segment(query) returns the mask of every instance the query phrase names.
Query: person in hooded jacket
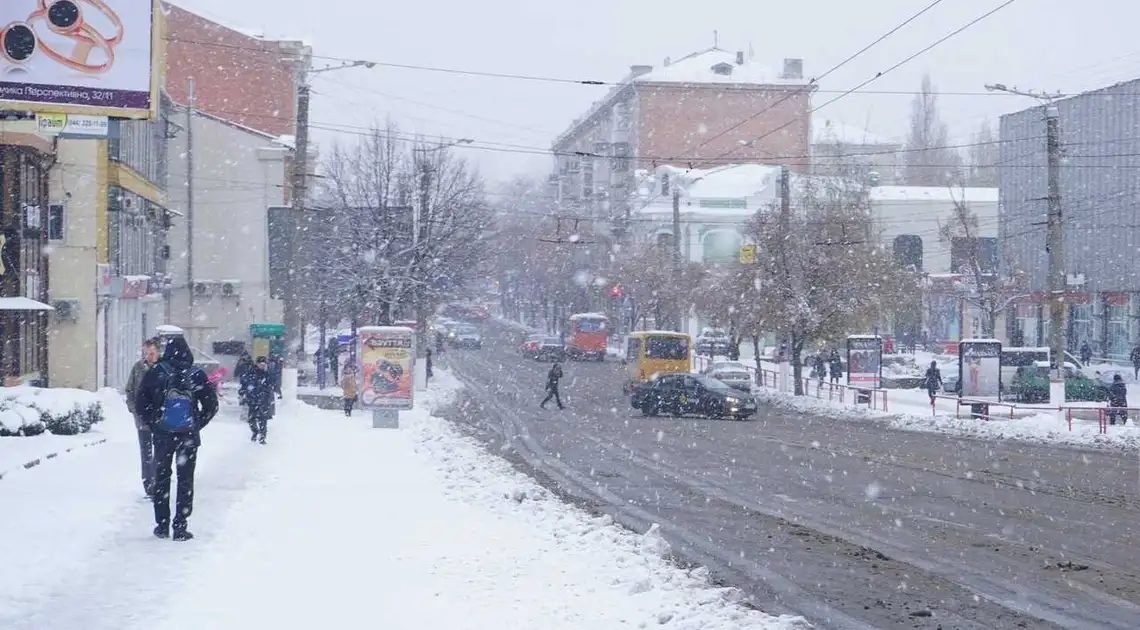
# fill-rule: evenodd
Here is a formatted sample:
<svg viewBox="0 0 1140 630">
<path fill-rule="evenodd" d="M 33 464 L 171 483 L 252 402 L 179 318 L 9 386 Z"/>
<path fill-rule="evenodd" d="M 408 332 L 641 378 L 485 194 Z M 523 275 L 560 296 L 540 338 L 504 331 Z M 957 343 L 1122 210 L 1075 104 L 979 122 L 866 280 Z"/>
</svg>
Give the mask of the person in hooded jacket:
<svg viewBox="0 0 1140 630">
<path fill-rule="evenodd" d="M 545 405 L 553 399 L 557 404 L 560 410 L 565 408 L 560 398 L 559 385 L 560 381 L 563 376 L 563 372 L 560 363 L 554 362 L 548 374 L 546 389 L 548 394 L 544 400 L 540 403 L 540 407 L 545 409 Z"/>
<path fill-rule="evenodd" d="M 1117 408 L 1117 409 L 1108 411 L 1109 423 L 1113 425 L 1117 424 L 1118 419 L 1121 425 L 1126 424 L 1128 412 L 1119 408 L 1127 408 L 1127 388 L 1122 377 L 1119 373 L 1113 376 L 1113 382 L 1108 388 L 1108 404 L 1110 409 Z"/>
<path fill-rule="evenodd" d="M 155 474 L 153 486 L 153 501 L 156 525 L 153 532 L 156 537 L 167 538 L 173 533 L 174 541 L 185 541 L 194 538 L 187 526 L 193 509 L 194 477 L 201 429 L 208 425 L 218 411 L 218 398 L 215 390 L 208 385 L 207 375 L 195 365 L 192 353 L 185 339 L 180 336 L 167 340 L 162 360 L 142 378 L 136 397 L 136 410 L 151 429 L 154 444 Z M 183 393 L 189 400 L 186 425 L 172 425 L 172 410 L 176 410 Z M 177 473 L 176 509 L 172 522 L 170 507 L 170 491 L 173 464 Z"/>
<path fill-rule="evenodd" d="M 268 420 L 273 417 L 275 409 L 275 387 L 273 371 L 265 357 L 258 357 L 255 369 L 248 373 L 241 387 L 248 410 L 248 419 L 251 432 L 251 441 L 257 441 L 261 444 L 266 444 Z"/>
<path fill-rule="evenodd" d="M 935 404 L 936 397 L 938 390 L 942 387 L 943 383 L 940 371 L 936 362 L 932 361 L 926 372 L 924 382 L 930 401 L 932 408 Z"/>
</svg>

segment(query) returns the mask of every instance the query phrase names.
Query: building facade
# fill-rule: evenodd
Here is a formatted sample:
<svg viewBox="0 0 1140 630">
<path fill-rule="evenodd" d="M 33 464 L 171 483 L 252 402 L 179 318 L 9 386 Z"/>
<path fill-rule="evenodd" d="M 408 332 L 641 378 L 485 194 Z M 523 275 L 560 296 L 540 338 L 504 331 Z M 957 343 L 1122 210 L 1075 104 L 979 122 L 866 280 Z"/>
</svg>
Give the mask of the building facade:
<svg viewBox="0 0 1140 630">
<path fill-rule="evenodd" d="M 875 183 L 882 185 L 897 185 L 902 183 L 903 169 L 902 151 L 904 142 L 875 134 L 853 125 L 816 113 L 811 119 L 811 164 L 813 173 L 819 175 L 840 175 L 854 168 L 871 173 Z"/>
<path fill-rule="evenodd" d="M 1136 155 L 1140 155 L 1140 80 L 1134 80 L 1056 101 L 1064 159 L 1060 171 L 1060 190 L 1063 213 L 1065 272 L 1068 284 L 1066 323 L 1070 351 L 1088 341 L 1096 356 L 1124 361 L 1140 339 L 1140 192 L 1134 180 L 1137 170 Z M 999 232 L 1002 248 L 1003 275 L 1012 279 L 1025 297 L 1016 301 L 1008 314 L 1008 322 L 1028 345 L 1046 345 L 1049 333 L 1048 310 L 1048 255 L 1046 251 L 1047 177 L 1045 107 L 1034 107 L 1001 117 L 998 177 L 1001 208 Z"/>
<path fill-rule="evenodd" d="M 779 163 L 797 155 L 805 167 L 810 152 L 810 97 L 814 88 L 804 77 L 801 59 L 785 59 L 782 72 L 772 72 L 742 53 L 712 48 L 674 61 L 668 60 L 660 67 L 632 65 L 628 76 L 557 138 L 551 146 L 557 163 L 551 181 L 557 183 L 559 206 L 566 212 L 609 220 L 620 232 L 636 209 L 632 197 L 639 184 L 636 173 L 679 158 L 691 163 L 701 162 Z"/>
</svg>

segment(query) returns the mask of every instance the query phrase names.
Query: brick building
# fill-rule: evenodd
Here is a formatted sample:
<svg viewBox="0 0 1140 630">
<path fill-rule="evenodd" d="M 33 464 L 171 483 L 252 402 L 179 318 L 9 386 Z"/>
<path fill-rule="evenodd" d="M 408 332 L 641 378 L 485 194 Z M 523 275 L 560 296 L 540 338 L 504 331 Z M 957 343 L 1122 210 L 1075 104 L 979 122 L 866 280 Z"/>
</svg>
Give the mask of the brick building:
<svg viewBox="0 0 1140 630">
<path fill-rule="evenodd" d="M 810 98 L 814 88 L 804 79 L 801 59 L 785 59 L 782 72 L 776 73 L 754 62 L 743 53 L 713 48 L 664 63 L 662 67 L 634 65 L 626 79 L 575 121 L 551 146 L 556 158 L 556 171 L 550 179 L 558 184 L 558 202 L 567 211 L 614 221 L 614 227 L 621 228 L 631 212 L 630 197 L 638 185 L 635 173 L 671 161 L 698 163 L 702 160 L 776 164 L 790 156 L 810 155 Z M 574 153 L 589 153 L 589 158 Z"/>
</svg>

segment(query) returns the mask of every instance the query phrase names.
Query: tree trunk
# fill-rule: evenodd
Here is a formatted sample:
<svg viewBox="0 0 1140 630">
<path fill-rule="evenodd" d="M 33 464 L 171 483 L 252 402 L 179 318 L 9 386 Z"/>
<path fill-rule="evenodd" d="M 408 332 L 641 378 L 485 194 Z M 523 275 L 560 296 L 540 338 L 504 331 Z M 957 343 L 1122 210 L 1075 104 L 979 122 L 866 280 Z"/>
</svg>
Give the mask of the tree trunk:
<svg viewBox="0 0 1140 630">
<path fill-rule="evenodd" d="M 790 352 L 792 364 L 792 374 L 794 382 L 794 395 L 803 397 L 804 393 L 802 378 L 802 364 L 801 357 L 803 345 L 803 341 L 798 334 L 793 333 L 791 337 Z"/>
<path fill-rule="evenodd" d="M 754 354 L 754 360 L 757 377 L 759 378 L 761 367 L 760 337 L 759 334 L 753 334 L 752 339 Z"/>
</svg>

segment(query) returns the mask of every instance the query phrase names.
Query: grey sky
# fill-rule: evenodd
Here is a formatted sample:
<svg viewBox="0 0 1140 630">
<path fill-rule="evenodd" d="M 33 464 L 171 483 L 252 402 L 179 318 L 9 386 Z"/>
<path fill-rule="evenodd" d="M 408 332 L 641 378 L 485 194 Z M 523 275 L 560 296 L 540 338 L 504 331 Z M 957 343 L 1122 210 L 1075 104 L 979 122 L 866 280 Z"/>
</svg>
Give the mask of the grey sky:
<svg viewBox="0 0 1140 630">
<path fill-rule="evenodd" d="M 755 50 L 755 59 L 778 69 L 784 57 L 804 57 L 806 75 L 820 74 L 928 4 L 930 0 L 801 0 L 789 3 L 748 0 L 578 0 L 574 2 L 421 0 L 377 3 L 348 0 L 289 2 L 272 0 L 174 0 L 178 4 L 229 24 L 262 30 L 269 37 L 306 37 L 319 55 L 451 68 L 581 79 L 620 80 L 631 64 L 660 65 L 665 57 L 677 58 L 712 45 L 715 28 L 721 49 Z M 914 91 L 927 71 L 941 92 L 980 92 L 984 83 L 999 82 L 1024 88 L 1072 91 L 1089 89 L 1140 76 L 1140 53 L 1134 36 L 1140 5 L 1122 0 L 1018 0 L 1000 12 L 868 86 L 867 90 Z M 313 122 L 362 127 L 389 114 L 410 132 L 543 148 L 607 88 L 476 77 L 379 67 L 338 71 L 316 80 Z M 945 0 L 942 4 L 826 79 L 821 90 L 847 90 L 1000 4 L 1003 0 Z M 885 136 L 905 137 L 911 97 L 904 95 L 852 95 L 820 112 Z M 1018 96 L 944 96 L 940 103 L 953 138 L 965 141 L 982 120 L 1034 104 Z M 518 172 L 545 173 L 551 164 L 548 156 L 464 149 L 490 179 L 504 179 Z M 343 135 L 318 130 L 314 136 L 323 144 Z M 817 106 L 835 94 L 818 94 Z"/>
</svg>

